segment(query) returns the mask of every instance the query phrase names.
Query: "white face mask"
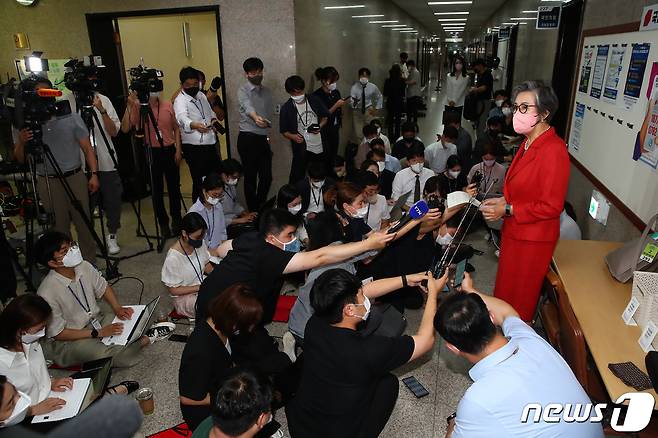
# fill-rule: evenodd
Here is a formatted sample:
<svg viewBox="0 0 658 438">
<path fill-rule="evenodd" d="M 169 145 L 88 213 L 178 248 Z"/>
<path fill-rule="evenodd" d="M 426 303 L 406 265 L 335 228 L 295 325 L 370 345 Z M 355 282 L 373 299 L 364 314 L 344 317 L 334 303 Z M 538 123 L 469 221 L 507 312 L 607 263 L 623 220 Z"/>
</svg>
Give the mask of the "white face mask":
<svg viewBox="0 0 658 438">
<path fill-rule="evenodd" d="M 446 149 L 452 146 L 454 146 L 454 144 L 450 142 L 445 141 L 445 143 L 442 139 L 442 145 L 444 149 Z M 456 149 L 456 146 L 455 147 Z"/>
<path fill-rule="evenodd" d="M 350 214 L 351 217 L 356 218 L 363 218 L 367 215 L 368 211 L 368 207 L 366 204 L 365 206 L 357 210 L 356 211 L 354 214 Z"/>
<path fill-rule="evenodd" d="M 359 80 L 362 85 L 366 85 L 369 81 L 370 80 L 366 77 L 360 77 Z"/>
<path fill-rule="evenodd" d="M 512 109 L 509 107 L 506 107 L 502 108 L 502 113 L 506 116 L 508 116 L 512 114 Z"/>
<path fill-rule="evenodd" d="M 364 300 L 363 304 L 354 304 L 357 306 L 364 306 L 366 313 L 362 316 L 361 317 L 364 321 L 368 319 L 370 313 L 371 307 L 371 303 L 368 297 L 364 295 Z"/>
<path fill-rule="evenodd" d="M 500 108 L 501 106 L 502 108 L 502 105 L 504 101 L 504 100 L 499 99 L 495 101 L 496 106 Z"/>
<path fill-rule="evenodd" d="M 301 203 L 293 207 L 288 207 L 288 211 L 292 214 L 294 215 L 298 214 L 301 210 L 302 206 Z"/>
<path fill-rule="evenodd" d="M 487 167 L 493 167 L 496 162 L 495 158 L 494 160 L 483 160 L 484 165 Z"/>
<path fill-rule="evenodd" d="M 448 233 L 447 232 L 444 236 L 439 235 L 436 240 L 436 241 L 439 245 L 444 246 L 450 245 L 454 237 Z"/>
<path fill-rule="evenodd" d="M 385 162 L 383 161 L 378 161 L 377 163 L 379 171 L 382 172 L 385 170 Z"/>
<path fill-rule="evenodd" d="M 377 127 L 377 135 L 379 136 L 381 133 L 381 127 Z"/>
<path fill-rule="evenodd" d="M 368 197 L 368 203 L 371 204 L 376 204 L 378 200 L 378 194 L 371 195 L 373 196 Z"/>
<path fill-rule="evenodd" d="M 449 169 L 448 174 L 451 178 L 456 179 L 459 175 L 462 172 L 460 171 L 454 171 L 450 170 Z"/>
<path fill-rule="evenodd" d="M 322 181 L 317 181 L 311 182 L 311 184 L 314 188 L 318 189 L 322 188 L 325 182 L 325 180 L 320 180 Z"/>
<path fill-rule="evenodd" d="M 291 97 L 295 103 L 299 103 L 298 104 L 304 101 L 305 97 L 305 95 L 304 94 L 297 96 L 292 96 L 291 94 Z"/>
<path fill-rule="evenodd" d="M 414 163 L 416 164 L 412 164 L 410 167 L 413 172 L 417 174 L 420 174 L 423 168 L 423 163 Z"/>
<path fill-rule="evenodd" d="M 17 392 L 20 398 L 16 403 L 11 415 L 5 420 L 1 423 L 1 427 L 4 427 L 16 425 L 23 421 L 27 415 L 28 410 L 31 404 L 31 400 L 29 396 L 18 390 Z"/>
<path fill-rule="evenodd" d="M 36 333 L 30 334 L 32 333 L 26 333 L 22 335 L 21 336 L 21 340 L 23 344 L 31 344 L 37 341 L 41 338 L 45 336 L 45 327 Z"/>
<path fill-rule="evenodd" d="M 335 91 L 337 89 L 337 85 L 336 83 L 332 83 L 327 86 L 330 92 L 331 91 Z"/>
<path fill-rule="evenodd" d="M 211 196 L 208 196 L 207 199 L 208 204 L 212 205 L 213 206 L 217 205 L 220 201 L 220 198 L 216 198 Z"/>
<path fill-rule="evenodd" d="M 238 179 L 236 178 L 229 178 L 226 184 L 232 186 L 236 186 L 238 182 Z"/>
<path fill-rule="evenodd" d="M 80 248 L 76 246 L 69 247 L 69 249 L 64 257 L 63 256 L 62 262 L 65 267 L 75 267 L 82 263 L 83 259 L 81 253 Z"/>
</svg>

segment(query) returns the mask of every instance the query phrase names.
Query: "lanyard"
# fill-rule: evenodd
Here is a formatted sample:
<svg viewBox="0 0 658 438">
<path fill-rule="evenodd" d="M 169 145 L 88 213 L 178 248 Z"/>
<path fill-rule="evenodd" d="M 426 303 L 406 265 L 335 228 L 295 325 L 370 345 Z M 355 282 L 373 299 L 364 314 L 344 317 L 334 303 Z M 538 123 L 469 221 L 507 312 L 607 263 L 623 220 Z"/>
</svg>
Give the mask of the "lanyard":
<svg viewBox="0 0 658 438">
<path fill-rule="evenodd" d="M 364 219 L 364 221 L 367 225 L 368 223 L 369 216 L 371 204 L 368 201 L 368 207 L 366 215 Z"/>
<path fill-rule="evenodd" d="M 322 188 L 319 188 L 318 191 L 318 197 L 316 197 L 315 190 L 315 188 L 312 182 L 311 183 L 311 193 L 313 197 L 314 202 L 317 207 L 321 206 L 320 205 L 319 203 L 322 197 Z"/>
<path fill-rule="evenodd" d="M 295 108 L 298 116 L 299 121 L 301 122 L 302 126 L 307 127 L 308 125 L 308 112 L 309 114 L 308 107 L 308 98 L 306 98 L 305 107 L 305 121 L 302 120 L 301 114 L 300 114 L 296 103 L 293 104 L 295 104 Z"/>
<path fill-rule="evenodd" d="M 187 259 L 192 266 L 196 275 L 200 282 L 203 282 L 202 277 L 203 272 L 203 268 L 201 266 L 196 249 L 193 248 L 194 253 L 196 257 L 199 268 L 199 271 L 197 271 L 196 267 L 193 263 L 183 246 L 181 241 L 179 239 L 179 244 L 185 255 Z"/>
<path fill-rule="evenodd" d="M 203 106 L 201 103 L 201 106 L 197 105 L 196 101 L 194 99 L 190 102 L 194 104 L 194 105 L 201 114 L 204 121 L 205 121 L 205 114 L 203 110 Z"/>
<path fill-rule="evenodd" d="M 487 177 L 487 170 L 486 172 L 487 167 L 483 163 L 481 164 L 482 168 L 482 173 L 484 177 L 483 181 L 484 183 L 485 190 L 488 186 L 489 188 L 489 181 L 491 180 L 493 172 L 493 166 L 491 167 L 489 171 L 489 175 Z"/>
<path fill-rule="evenodd" d="M 235 199 L 235 195 L 231 195 L 230 192 L 232 189 L 233 191 L 232 186 L 226 186 L 225 189 L 225 193 L 233 202 Z M 214 217 L 214 214 L 213 215 Z"/>
<path fill-rule="evenodd" d="M 215 219 L 215 208 L 216 207 L 212 206 L 212 226 L 210 223 L 210 216 L 207 209 L 205 209 L 206 219 L 207 224 L 208 222 L 209 230 L 209 234 L 208 243 L 212 242 L 212 238 L 214 233 Z"/>
<path fill-rule="evenodd" d="M 80 279 L 78 281 L 80 286 L 82 290 L 82 294 L 86 304 L 86 308 L 82 303 L 81 301 L 71 288 L 69 284 L 67 287 L 75 299 L 87 314 L 91 315 L 91 308 L 88 301 L 85 291 Z"/>
</svg>

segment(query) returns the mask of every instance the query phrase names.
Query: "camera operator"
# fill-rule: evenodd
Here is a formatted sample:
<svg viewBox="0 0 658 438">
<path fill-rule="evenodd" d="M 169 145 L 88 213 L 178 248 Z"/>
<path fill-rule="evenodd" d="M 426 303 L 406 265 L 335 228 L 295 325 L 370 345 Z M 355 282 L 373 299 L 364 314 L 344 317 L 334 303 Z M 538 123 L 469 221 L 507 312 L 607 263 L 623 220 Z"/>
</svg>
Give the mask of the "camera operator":
<svg viewBox="0 0 658 438">
<path fill-rule="evenodd" d="M 220 170 L 220 159 L 217 148 L 213 123 L 218 122 L 205 94 L 200 91 L 198 71 L 189 65 L 181 70 L 179 76 L 182 88 L 181 92 L 174 101 L 174 109 L 177 121 L 182 130 L 181 134 L 183 153 L 189 167 L 193 183 L 192 192 L 192 200 L 194 203 L 201 193 L 201 186 L 202 178 L 211 172 Z"/>
<path fill-rule="evenodd" d="M 122 184 L 118 169 L 111 158 L 109 148 L 118 162 L 118 157 L 112 139 L 117 136 L 120 126 L 120 120 L 112 103 L 108 97 L 94 90 L 93 101 L 93 110 L 100 125 L 94 120 L 94 131 L 90 138 L 97 157 L 98 165 L 98 174 L 100 185 L 100 191 L 90 197 L 90 211 L 94 210 L 97 204 L 102 200 L 102 207 L 105 213 L 107 230 L 105 240 L 109 254 L 113 255 L 121 252 L 117 240 L 117 233 L 120 226 L 120 221 L 122 202 Z M 78 103 L 74 92 L 68 96 L 72 112 L 79 113 Z M 89 75 L 88 80 L 93 83 L 98 80 L 97 75 Z"/>
<path fill-rule="evenodd" d="M 89 137 L 89 133 L 81 117 L 77 114 L 72 113 L 62 116 L 54 116 L 43 125 L 43 143 L 48 145 L 54 157 L 74 195 L 80 202 L 84 211 L 89 211 L 89 192 L 94 193 L 99 190 L 98 165 Z M 37 190 L 45 209 L 54 215 L 54 230 L 70 234 L 70 221 L 74 223 L 83 258 L 94 265 L 96 257 L 96 245 L 89 229 L 67 195 L 62 183 L 57 177 L 55 170 L 44 157 L 44 163 L 37 164 Z M 32 138 L 32 132 L 26 128 L 14 133 L 14 155 L 17 161 L 22 163 L 26 161 L 25 147 Z M 39 77 L 36 81 L 29 79 L 22 82 L 22 90 L 33 91 L 44 88 L 52 88 L 52 84 L 48 79 Z M 81 171 L 82 163 L 80 149 L 84 154 L 90 176 L 89 181 Z"/>
<path fill-rule="evenodd" d="M 149 118 L 147 130 L 149 134 L 148 144 L 151 148 L 153 183 L 152 194 L 154 202 L 156 216 L 164 237 L 178 235 L 181 221 L 181 201 L 179 165 L 182 158 L 182 153 L 180 129 L 177 123 L 172 103 L 161 98 L 161 92 L 149 92 L 148 102 L 154 116 L 163 141 L 162 148 L 157 137 L 155 128 Z M 121 130 L 126 133 L 133 129 L 140 129 L 140 104 L 136 92 L 130 92 L 126 108 L 121 124 Z M 171 229 L 169 223 L 169 217 L 165 209 L 163 198 L 164 187 L 162 179 L 166 180 L 169 200 L 169 213 L 171 217 Z"/>
<path fill-rule="evenodd" d="M 218 76 L 214 77 L 208 89 L 204 88 L 207 83 L 204 71 L 198 70 L 198 73 L 200 85 L 200 91 L 205 94 L 218 120 L 222 122 L 225 118 L 224 104 L 218 93 L 219 88 L 221 87 L 222 81 Z"/>
</svg>

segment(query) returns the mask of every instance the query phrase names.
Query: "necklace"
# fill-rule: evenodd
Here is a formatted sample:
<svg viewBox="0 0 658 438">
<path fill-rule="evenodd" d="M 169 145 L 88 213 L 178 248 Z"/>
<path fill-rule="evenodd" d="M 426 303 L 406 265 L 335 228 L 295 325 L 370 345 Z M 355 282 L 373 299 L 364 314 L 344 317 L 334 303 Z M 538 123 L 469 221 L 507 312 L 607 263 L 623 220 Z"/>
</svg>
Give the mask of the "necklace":
<svg viewBox="0 0 658 438">
<path fill-rule="evenodd" d="M 524 151 L 527 151 L 531 145 L 531 143 L 542 135 L 546 132 L 551 128 L 549 125 L 548 127 L 533 139 L 532 142 L 528 140 L 524 146 Z"/>
</svg>

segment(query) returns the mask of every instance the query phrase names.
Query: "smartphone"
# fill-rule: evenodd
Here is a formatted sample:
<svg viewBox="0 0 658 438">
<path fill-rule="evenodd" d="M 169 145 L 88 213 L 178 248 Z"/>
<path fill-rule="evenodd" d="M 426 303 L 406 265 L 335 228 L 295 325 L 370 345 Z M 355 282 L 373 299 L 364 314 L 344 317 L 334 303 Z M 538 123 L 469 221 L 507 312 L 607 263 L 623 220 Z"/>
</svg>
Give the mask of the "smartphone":
<svg viewBox="0 0 658 438">
<path fill-rule="evenodd" d="M 277 438 L 283 438 L 283 432 L 279 429 L 281 429 L 281 425 L 277 420 L 272 419 L 271 421 L 264 426 L 254 437 L 257 438 L 268 438 L 272 437 Z"/>
<path fill-rule="evenodd" d="M 403 378 L 402 381 L 407 388 L 411 391 L 416 398 L 421 398 L 425 396 L 429 395 L 429 391 L 413 376 L 408 376 L 410 377 Z"/>
<path fill-rule="evenodd" d="M 465 269 L 467 261 L 467 259 L 464 259 L 456 265 L 455 272 L 454 287 L 459 287 L 461 284 L 464 278 Z"/>
</svg>

